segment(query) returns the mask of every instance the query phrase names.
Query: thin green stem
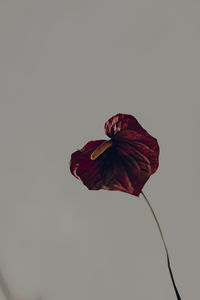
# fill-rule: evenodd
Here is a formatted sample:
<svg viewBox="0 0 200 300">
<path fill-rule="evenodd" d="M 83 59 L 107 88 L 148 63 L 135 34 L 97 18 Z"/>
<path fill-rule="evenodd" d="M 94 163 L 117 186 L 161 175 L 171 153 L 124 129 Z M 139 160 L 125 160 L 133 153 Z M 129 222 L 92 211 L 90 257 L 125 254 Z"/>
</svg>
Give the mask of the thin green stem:
<svg viewBox="0 0 200 300">
<path fill-rule="evenodd" d="M 169 254 L 165 240 L 159 223 L 154 211 L 149 201 L 143 192 L 141 192 L 141 193 L 146 201 L 146 202 L 148 205 L 156 222 L 157 225 L 162 239 L 166 254 L 167 258 L 167 262 L 170 275 L 173 285 L 176 295 L 177 299 L 180 300 L 181 300 L 181 298 L 177 289 L 173 275 L 170 264 Z"/>
</svg>

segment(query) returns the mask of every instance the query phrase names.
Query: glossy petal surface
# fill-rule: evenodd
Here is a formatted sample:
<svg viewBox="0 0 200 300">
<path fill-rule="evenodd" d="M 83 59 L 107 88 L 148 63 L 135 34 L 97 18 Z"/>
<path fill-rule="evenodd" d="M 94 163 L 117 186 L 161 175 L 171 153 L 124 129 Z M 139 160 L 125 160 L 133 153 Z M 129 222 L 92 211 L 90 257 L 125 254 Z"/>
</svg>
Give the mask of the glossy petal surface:
<svg viewBox="0 0 200 300">
<path fill-rule="evenodd" d="M 70 170 L 73 175 L 78 179 L 82 181 L 88 188 L 89 189 L 100 189 L 102 184 L 98 184 L 102 181 L 100 172 L 99 171 L 99 160 L 91 160 L 91 158 L 90 157 L 92 153 L 102 142 L 103 144 L 104 140 L 99 140 L 95 141 L 91 141 L 86 144 L 83 148 L 73 153 L 71 157 L 70 164 Z"/>
<path fill-rule="evenodd" d="M 105 142 L 104 140 L 91 141 L 86 144 L 82 149 L 77 151 L 72 154 L 70 164 L 70 169 L 73 175 L 80 180 L 91 190 L 97 190 L 101 189 L 121 191 L 138 196 L 149 177 L 156 171 L 158 167 L 159 147 L 156 139 L 149 135 L 146 130 L 143 129 L 135 118 L 129 115 L 118 114 L 107 121 L 105 125 L 105 128 L 107 135 L 111 136 L 112 145 L 94 160 L 91 159 L 91 155 L 98 146 Z"/>
<path fill-rule="evenodd" d="M 142 127 L 136 119 L 136 118 L 131 115 L 118 113 L 120 114 L 118 114 L 112 117 L 105 123 L 104 127 L 106 135 L 107 135 L 110 137 L 112 137 L 120 131 L 123 131 L 129 129 L 142 134 L 146 134 L 147 132 Z"/>
</svg>

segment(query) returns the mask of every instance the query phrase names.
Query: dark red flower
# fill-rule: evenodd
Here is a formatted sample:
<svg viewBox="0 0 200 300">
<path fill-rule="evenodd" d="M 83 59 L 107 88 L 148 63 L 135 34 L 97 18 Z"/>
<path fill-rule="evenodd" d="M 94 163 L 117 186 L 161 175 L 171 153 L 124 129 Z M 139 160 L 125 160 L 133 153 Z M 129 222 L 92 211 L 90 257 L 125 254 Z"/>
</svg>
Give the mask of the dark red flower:
<svg viewBox="0 0 200 300">
<path fill-rule="evenodd" d="M 106 190 L 116 190 L 129 193 L 138 197 L 144 185 L 151 175 L 156 171 L 158 167 L 159 147 L 156 139 L 146 132 L 133 116 L 125 114 L 117 114 L 109 119 L 104 126 L 106 135 L 111 139 L 107 141 L 103 140 L 89 141 L 82 149 L 77 151 L 72 154 L 70 162 L 70 169 L 72 174 L 86 185 L 88 189 L 93 190 L 105 189 Z"/>
</svg>

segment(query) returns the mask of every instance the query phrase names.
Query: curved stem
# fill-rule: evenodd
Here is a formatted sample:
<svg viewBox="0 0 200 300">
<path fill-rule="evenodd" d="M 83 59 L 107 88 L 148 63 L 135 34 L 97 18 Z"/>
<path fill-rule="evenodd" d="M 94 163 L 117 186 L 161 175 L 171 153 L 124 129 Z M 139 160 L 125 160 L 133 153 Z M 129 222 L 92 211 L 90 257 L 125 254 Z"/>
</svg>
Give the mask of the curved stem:
<svg viewBox="0 0 200 300">
<path fill-rule="evenodd" d="M 143 192 L 141 192 L 141 193 L 146 201 L 152 213 L 157 225 L 163 242 L 167 258 L 167 262 L 170 275 L 173 285 L 176 295 L 177 299 L 180 300 L 181 300 L 181 298 L 177 289 L 173 275 L 171 268 L 170 263 L 169 255 L 166 243 L 161 229 L 160 225 L 153 209 L 149 201 Z"/>
</svg>

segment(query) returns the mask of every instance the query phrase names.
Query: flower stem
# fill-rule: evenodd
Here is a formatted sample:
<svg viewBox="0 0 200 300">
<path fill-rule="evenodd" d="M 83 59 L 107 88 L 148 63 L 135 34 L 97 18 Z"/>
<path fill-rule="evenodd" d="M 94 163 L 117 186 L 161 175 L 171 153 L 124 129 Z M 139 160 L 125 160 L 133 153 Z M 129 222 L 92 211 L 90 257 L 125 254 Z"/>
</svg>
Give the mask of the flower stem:
<svg viewBox="0 0 200 300">
<path fill-rule="evenodd" d="M 180 300 L 181 300 L 181 298 L 177 289 L 173 275 L 171 268 L 170 263 L 169 255 L 166 243 L 161 229 L 160 225 L 153 209 L 149 201 L 143 192 L 141 192 L 141 193 L 146 201 L 152 213 L 157 225 L 163 242 L 167 258 L 167 263 L 170 275 L 173 285 L 176 295 L 177 299 Z"/>
</svg>

